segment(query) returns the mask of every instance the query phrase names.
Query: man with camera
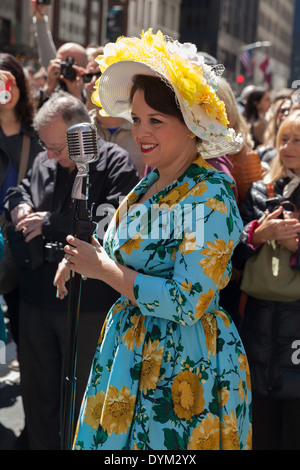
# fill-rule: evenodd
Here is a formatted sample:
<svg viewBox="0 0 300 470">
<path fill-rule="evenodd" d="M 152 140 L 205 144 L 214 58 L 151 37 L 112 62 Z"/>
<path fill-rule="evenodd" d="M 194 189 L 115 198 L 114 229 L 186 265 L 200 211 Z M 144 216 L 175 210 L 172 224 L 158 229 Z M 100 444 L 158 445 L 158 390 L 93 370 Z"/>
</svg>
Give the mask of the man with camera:
<svg viewBox="0 0 300 470">
<path fill-rule="evenodd" d="M 85 102 L 85 90 L 83 80 L 81 76 L 87 66 L 88 58 L 85 48 L 78 43 L 70 42 L 65 43 L 56 51 L 50 31 L 48 29 L 48 20 L 45 14 L 46 5 L 50 3 L 37 0 L 32 0 L 31 5 L 32 5 L 33 19 L 37 44 L 42 65 L 47 69 L 47 78 L 44 87 L 40 89 L 40 94 L 39 107 L 43 105 L 49 98 L 53 92 L 61 89 L 68 92 Z"/>
<path fill-rule="evenodd" d="M 52 93 L 62 89 L 85 102 L 85 92 L 84 83 L 80 71 L 83 73 L 88 62 L 86 51 L 80 44 L 72 43 L 65 43 L 57 50 L 56 58 L 50 61 L 47 71 L 47 77 L 45 85 L 40 91 L 40 100 L 39 107 L 43 105 L 48 100 Z"/>
<path fill-rule="evenodd" d="M 21 386 L 25 415 L 25 420 L 30 449 L 40 449 L 51 450 L 60 448 L 60 438 L 59 434 L 63 355 L 67 332 L 68 297 L 62 300 L 56 298 L 56 289 L 53 284 L 58 263 L 64 255 L 63 249 L 66 237 L 72 230 L 71 200 L 72 190 L 77 171 L 76 164 L 69 158 L 66 130 L 75 124 L 91 121 L 85 103 L 68 93 L 61 91 L 53 95 L 39 110 L 34 121 L 34 126 L 39 135 L 45 150 L 38 154 L 31 169 L 19 185 L 9 189 L 5 201 L 5 210 L 11 217 L 17 228 L 16 239 L 18 235 L 24 236 L 23 245 L 26 249 L 18 249 L 20 270 L 20 347 L 19 356 L 21 379 Z M 128 193 L 140 179 L 127 151 L 118 146 L 98 138 L 99 160 L 89 165 L 89 206 L 94 205 L 94 219 L 102 228 L 108 216 L 108 211 L 119 206 L 119 198 Z M 78 336 L 77 377 L 75 412 L 75 420 L 78 414 L 87 379 L 89 368 L 108 307 L 116 300 L 118 294 L 99 281 L 88 279 L 82 283 L 81 302 Z M 28 269 L 22 257 L 22 253 L 28 257 Z M 98 227 L 97 234 L 101 237 Z"/>
</svg>

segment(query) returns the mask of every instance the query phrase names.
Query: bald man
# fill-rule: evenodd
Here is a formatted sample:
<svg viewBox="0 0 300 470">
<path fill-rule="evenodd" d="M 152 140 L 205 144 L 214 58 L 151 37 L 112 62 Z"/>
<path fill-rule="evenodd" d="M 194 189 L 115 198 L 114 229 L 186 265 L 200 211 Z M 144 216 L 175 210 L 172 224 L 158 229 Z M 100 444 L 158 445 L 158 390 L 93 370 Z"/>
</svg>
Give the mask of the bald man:
<svg viewBox="0 0 300 470">
<path fill-rule="evenodd" d="M 47 70 L 47 77 L 46 82 L 42 89 L 40 89 L 40 95 L 39 108 L 43 105 L 55 91 L 62 90 L 66 91 L 84 102 L 86 101 L 86 97 L 83 79 L 81 75 L 84 71 L 88 62 L 88 57 L 85 48 L 79 44 L 70 42 L 69 42 L 62 45 L 58 50 L 54 59 L 50 60 Z M 69 73 L 70 71 L 74 72 L 74 76 L 69 77 Z M 68 73 L 66 75 L 63 71 L 63 68 L 67 69 Z"/>
</svg>

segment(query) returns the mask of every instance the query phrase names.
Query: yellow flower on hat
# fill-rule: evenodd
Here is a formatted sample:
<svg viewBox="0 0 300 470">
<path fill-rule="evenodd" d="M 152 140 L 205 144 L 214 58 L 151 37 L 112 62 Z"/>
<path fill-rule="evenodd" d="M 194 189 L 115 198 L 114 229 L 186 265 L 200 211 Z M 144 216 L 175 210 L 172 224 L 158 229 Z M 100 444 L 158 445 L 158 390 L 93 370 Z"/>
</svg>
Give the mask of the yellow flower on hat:
<svg viewBox="0 0 300 470">
<path fill-rule="evenodd" d="M 154 35 L 151 28 L 147 32 L 142 31 L 141 38 L 131 37 L 133 38 L 123 37 L 118 38 L 116 42 L 107 44 L 104 49 L 104 55 L 96 58 L 99 63 L 101 72 L 104 73 L 109 66 L 117 62 L 124 61 L 134 61 L 143 63 L 150 67 L 167 79 L 170 82 L 178 96 L 187 102 L 189 107 L 198 104 L 204 108 L 210 119 L 215 119 L 223 125 L 227 127 L 228 121 L 224 103 L 220 101 L 211 85 L 207 82 L 203 72 L 203 64 L 190 60 L 193 52 L 196 58 L 196 49 L 194 45 L 190 44 L 186 44 L 182 45 L 176 41 L 167 41 L 160 30 Z M 92 100 L 97 106 L 101 107 L 100 99 L 96 90 L 92 96 Z M 97 91 L 100 77 L 94 86 Z"/>
<path fill-rule="evenodd" d="M 224 103 L 217 97 L 217 77 L 222 71 L 222 65 L 216 70 L 205 63 L 204 57 L 199 54 L 195 45 L 190 43 L 180 43 L 176 40 L 166 37 L 159 30 L 155 35 L 150 27 L 149 31 L 142 32 L 140 37 L 121 37 L 114 43 L 110 43 L 105 46 L 103 55 L 96 58 L 99 64 L 102 74 L 95 85 L 95 90 L 92 96 L 92 100 L 100 109 L 100 115 L 105 116 L 123 117 L 132 123 L 130 96 L 133 76 L 137 74 L 144 74 L 158 77 L 174 90 L 178 106 L 181 111 L 184 122 L 193 135 L 199 137 L 198 149 L 203 158 L 211 158 L 238 152 L 243 144 L 242 136 L 230 128 Z"/>
</svg>

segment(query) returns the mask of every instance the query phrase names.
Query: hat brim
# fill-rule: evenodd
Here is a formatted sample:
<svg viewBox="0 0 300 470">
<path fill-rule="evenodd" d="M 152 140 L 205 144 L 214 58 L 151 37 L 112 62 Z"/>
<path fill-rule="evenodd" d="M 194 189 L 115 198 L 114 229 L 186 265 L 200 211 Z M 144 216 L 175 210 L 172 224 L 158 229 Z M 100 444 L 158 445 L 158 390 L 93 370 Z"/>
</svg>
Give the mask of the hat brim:
<svg viewBox="0 0 300 470">
<path fill-rule="evenodd" d="M 131 89 L 133 84 L 133 76 L 140 74 L 145 75 L 158 76 L 158 74 L 148 66 L 140 62 L 128 61 L 121 61 L 110 65 L 100 77 L 98 91 L 101 104 L 104 110 L 109 116 L 116 117 L 122 117 L 132 122 L 131 111 L 131 106 L 129 102 Z"/>
<path fill-rule="evenodd" d="M 129 100 L 134 76 L 140 74 L 144 75 L 157 76 L 172 86 L 168 78 L 149 66 L 141 62 L 129 61 L 120 61 L 112 64 L 103 72 L 99 80 L 98 90 L 100 102 L 103 109 L 109 116 L 116 117 L 120 117 L 132 122 L 131 111 L 131 106 Z M 242 145 L 242 140 L 240 136 L 236 136 L 233 130 L 229 136 L 226 128 L 214 119 L 213 123 L 199 104 L 197 107 L 196 113 L 200 122 L 199 126 L 191 122 L 189 113 L 180 102 L 180 98 L 173 86 L 186 126 L 197 136 L 203 141 L 199 146 L 199 150 L 202 156 L 207 159 L 238 152 Z M 206 128 L 214 129 L 209 134 L 203 132 L 203 127 L 200 123 L 205 123 Z"/>
</svg>

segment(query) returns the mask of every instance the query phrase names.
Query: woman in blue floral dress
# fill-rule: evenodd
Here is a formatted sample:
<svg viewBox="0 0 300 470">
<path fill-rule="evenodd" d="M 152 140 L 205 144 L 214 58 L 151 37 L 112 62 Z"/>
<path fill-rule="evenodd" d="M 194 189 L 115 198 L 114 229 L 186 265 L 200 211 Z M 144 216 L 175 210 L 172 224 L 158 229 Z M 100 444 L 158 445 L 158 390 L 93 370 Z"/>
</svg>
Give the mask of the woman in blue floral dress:
<svg viewBox="0 0 300 470">
<path fill-rule="evenodd" d="M 85 276 L 102 279 L 120 292 L 120 298 L 109 311 L 94 358 L 77 428 L 74 449 L 125 450 L 184 450 L 251 449 L 251 392 L 249 371 L 244 349 L 233 322 L 219 304 L 219 292 L 228 283 L 231 273 L 231 255 L 239 239 L 242 224 L 231 187 L 233 182 L 228 176 L 210 166 L 206 159 L 236 149 L 241 143 L 229 128 L 225 110 L 215 93 L 214 73 L 195 54 L 194 46 L 168 42 L 159 31 L 155 36 L 150 29 L 140 38 L 123 38 L 106 47 L 100 65 L 102 73 L 99 83 L 100 106 L 110 115 L 127 116 L 133 123 L 132 132 L 145 163 L 155 168 L 134 189 L 121 204 L 108 229 L 102 247 L 95 238 L 88 244 L 69 235 L 65 249 L 68 267 Z M 65 268 L 62 264 L 55 281 L 60 296 L 65 290 Z"/>
</svg>

